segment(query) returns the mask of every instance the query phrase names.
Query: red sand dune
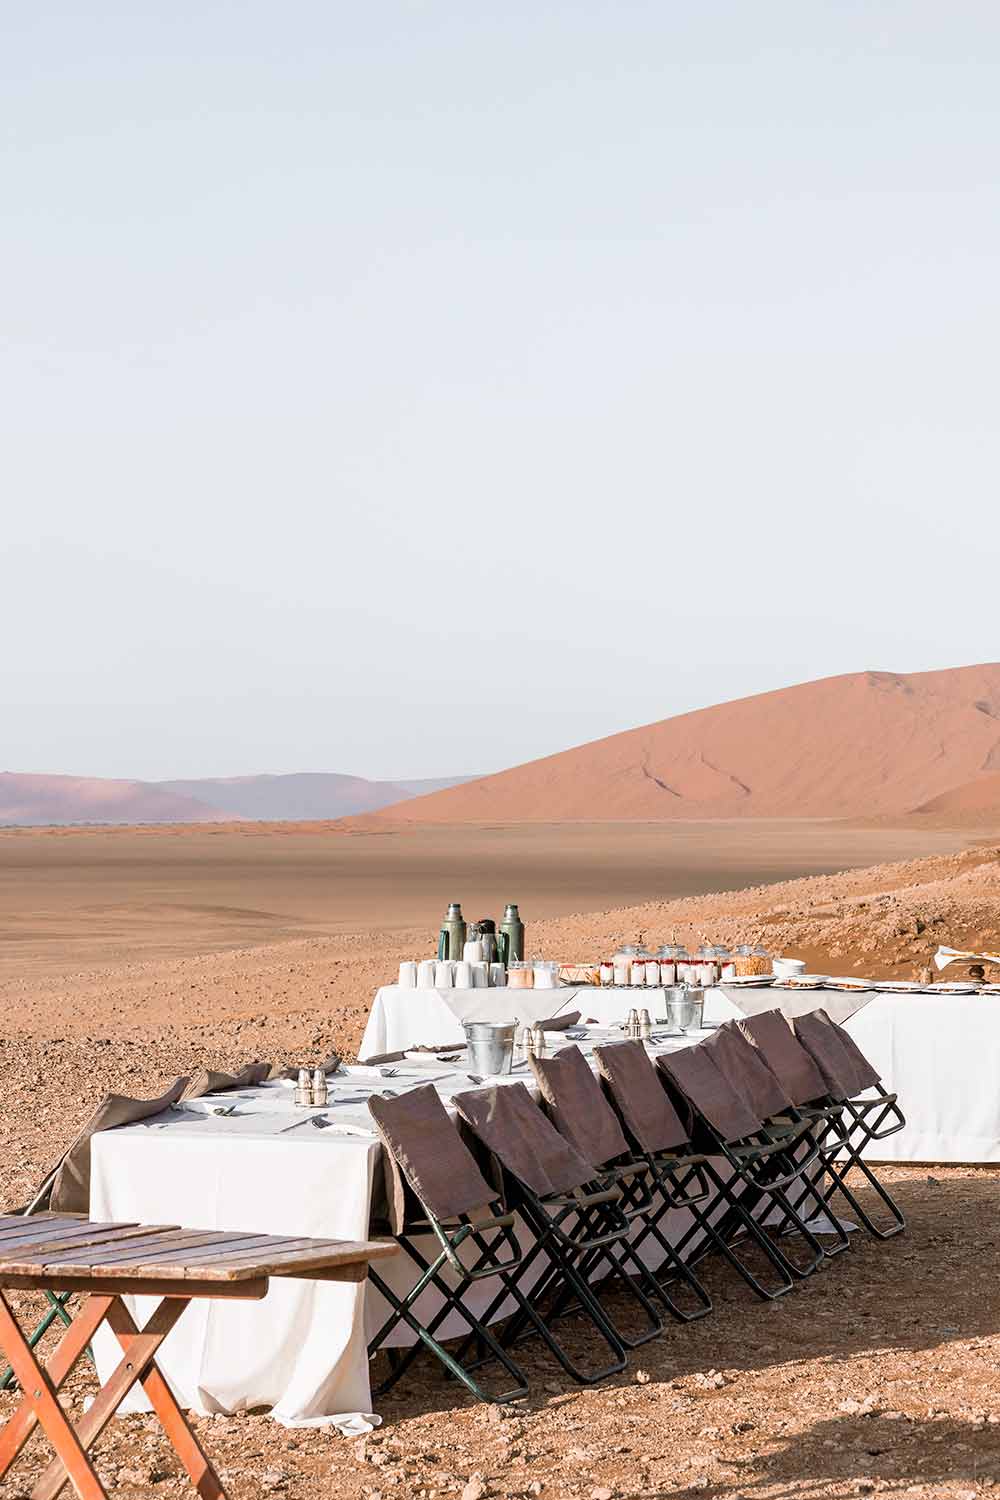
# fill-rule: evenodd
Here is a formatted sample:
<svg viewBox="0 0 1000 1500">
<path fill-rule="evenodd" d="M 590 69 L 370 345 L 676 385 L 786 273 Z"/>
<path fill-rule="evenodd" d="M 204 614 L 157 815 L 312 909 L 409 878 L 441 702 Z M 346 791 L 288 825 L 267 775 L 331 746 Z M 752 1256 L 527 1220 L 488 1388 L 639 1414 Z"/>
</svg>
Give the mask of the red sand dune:
<svg viewBox="0 0 1000 1500">
<path fill-rule="evenodd" d="M 862 817 L 908 813 L 960 788 L 962 800 L 984 796 L 991 809 L 998 805 L 993 773 L 1000 772 L 1000 663 L 913 674 L 872 671 L 824 679 L 703 709 L 619 734 L 381 811 L 371 821 L 456 823 L 496 821 L 631 820 L 788 817 Z"/>
<path fill-rule="evenodd" d="M 993 820 L 1000 820 L 1000 772 L 985 773 L 969 782 L 956 786 L 913 809 L 915 814 L 958 815 L 965 817 L 983 817 Z"/>
</svg>

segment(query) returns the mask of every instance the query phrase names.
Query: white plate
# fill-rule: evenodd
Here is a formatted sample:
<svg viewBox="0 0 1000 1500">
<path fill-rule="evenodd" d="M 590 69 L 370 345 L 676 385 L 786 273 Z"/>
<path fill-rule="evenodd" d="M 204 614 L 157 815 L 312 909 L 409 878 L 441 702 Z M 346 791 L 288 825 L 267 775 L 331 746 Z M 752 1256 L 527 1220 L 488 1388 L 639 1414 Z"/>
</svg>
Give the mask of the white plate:
<svg viewBox="0 0 1000 1500">
<path fill-rule="evenodd" d="M 926 986 L 916 981 L 893 981 L 873 981 L 873 988 L 879 991 L 907 993 L 925 993 Z"/>
<path fill-rule="evenodd" d="M 775 980 L 775 987 L 810 989 L 819 988 L 828 982 L 829 976 L 817 974 L 801 974 Z"/>
<path fill-rule="evenodd" d="M 748 976 L 736 976 L 720 981 L 720 987 L 724 988 L 733 987 L 766 987 L 774 984 L 776 978 L 772 975 Z"/>
<path fill-rule="evenodd" d="M 827 980 L 824 987 L 840 991 L 853 992 L 866 991 L 877 987 L 874 981 L 850 976 L 844 977 L 834 977 Z"/>
<path fill-rule="evenodd" d="M 955 995 L 976 993 L 977 987 L 975 984 L 963 982 L 949 982 L 941 984 L 936 984 L 932 987 L 933 993 L 941 993 Z"/>
<path fill-rule="evenodd" d="M 1000 984 L 990 984 L 977 987 L 977 993 L 984 995 L 993 995 L 1000 994 Z"/>
</svg>

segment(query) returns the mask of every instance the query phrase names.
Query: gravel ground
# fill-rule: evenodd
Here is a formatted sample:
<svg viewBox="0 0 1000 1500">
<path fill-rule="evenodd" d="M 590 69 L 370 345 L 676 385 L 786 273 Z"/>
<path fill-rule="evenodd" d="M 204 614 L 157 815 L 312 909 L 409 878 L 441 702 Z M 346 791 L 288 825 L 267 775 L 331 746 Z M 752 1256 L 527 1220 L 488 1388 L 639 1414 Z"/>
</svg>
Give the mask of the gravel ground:
<svg viewBox="0 0 1000 1500">
<path fill-rule="evenodd" d="M 596 1500 L 628 1496 L 836 1497 L 879 1492 L 970 1498 L 1000 1484 L 1000 1297 L 996 1282 L 996 1208 L 1000 1168 L 884 1168 L 910 1223 L 907 1234 L 881 1245 L 854 1235 L 852 1250 L 777 1304 L 762 1306 L 720 1265 L 705 1271 L 717 1308 L 709 1320 L 667 1332 L 635 1354 L 628 1374 L 589 1391 L 570 1386 L 552 1361 L 535 1352 L 526 1357 L 535 1396 L 507 1409 L 475 1407 L 424 1362 L 380 1408 L 385 1426 L 364 1440 L 349 1441 L 330 1431 L 286 1432 L 259 1412 L 198 1421 L 233 1499 L 422 1496 L 579 1496 Z M 7 1033 L 0 1041 L 0 1204 L 21 1205 L 101 1093 L 111 1087 L 142 1096 L 197 1063 L 235 1064 L 253 1057 L 298 1061 L 357 1046 L 370 994 L 403 957 L 427 950 L 428 934 L 409 932 L 287 942 L 264 948 L 64 975 L 30 983 L 15 975 L 0 983 Z M 996 940 L 997 850 L 989 849 L 943 859 L 534 925 L 540 950 L 569 957 L 594 956 L 621 937 L 767 937 L 774 945 L 836 958 L 838 970 L 899 974 L 923 964 L 939 940 L 967 946 Z M 189 1494 L 152 1419 L 137 1417 L 114 1422 L 99 1447 L 100 1466 L 115 1496 Z M 28 1494 L 29 1461 L 0 1485 L 3 1500 Z M 84 1367 L 66 1389 L 75 1411 L 96 1382 Z M 0 1418 L 12 1410 L 12 1397 L 0 1395 Z"/>
</svg>

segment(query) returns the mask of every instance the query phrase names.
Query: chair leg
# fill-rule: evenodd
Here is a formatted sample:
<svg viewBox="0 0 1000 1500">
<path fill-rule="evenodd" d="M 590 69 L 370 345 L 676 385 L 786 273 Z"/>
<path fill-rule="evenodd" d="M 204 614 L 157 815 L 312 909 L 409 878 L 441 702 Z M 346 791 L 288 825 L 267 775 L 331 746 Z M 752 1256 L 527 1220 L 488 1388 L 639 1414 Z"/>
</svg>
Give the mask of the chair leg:
<svg viewBox="0 0 1000 1500">
<path fill-rule="evenodd" d="M 34 1349 L 57 1319 L 69 1328 L 73 1320 L 67 1309 L 72 1293 L 54 1293 L 48 1290 L 45 1295 L 50 1304 L 49 1309 L 27 1341 L 30 1347 Z M 13 1368 L 9 1365 L 0 1375 L 0 1391 L 10 1389 L 16 1384 Z M 89 1347 L 86 1352 L 92 1358 Z"/>
</svg>

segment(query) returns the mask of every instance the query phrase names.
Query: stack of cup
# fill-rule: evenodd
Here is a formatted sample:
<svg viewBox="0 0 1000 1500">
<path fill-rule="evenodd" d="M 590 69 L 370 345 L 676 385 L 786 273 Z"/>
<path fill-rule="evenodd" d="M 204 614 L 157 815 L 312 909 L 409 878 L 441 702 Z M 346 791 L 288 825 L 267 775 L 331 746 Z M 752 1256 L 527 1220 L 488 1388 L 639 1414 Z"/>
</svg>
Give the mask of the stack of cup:
<svg viewBox="0 0 1000 1500">
<path fill-rule="evenodd" d="M 488 974 L 490 987 L 504 987 L 506 983 L 506 970 L 503 962 L 494 961 L 489 964 Z"/>
<path fill-rule="evenodd" d="M 436 960 L 422 960 L 418 965 L 416 984 L 419 989 L 431 989 L 435 987 L 436 971 L 437 965 Z"/>
<path fill-rule="evenodd" d="M 464 989 L 472 989 L 472 964 L 465 960 L 455 961 L 453 982 L 455 988 Z"/>
<path fill-rule="evenodd" d="M 415 961 L 402 961 L 399 966 L 399 974 L 398 981 L 399 987 L 412 989 L 417 987 L 417 965 Z"/>
<path fill-rule="evenodd" d="M 438 960 L 435 964 L 435 978 L 434 982 L 435 988 L 453 988 L 453 964 L 447 960 Z"/>
</svg>

